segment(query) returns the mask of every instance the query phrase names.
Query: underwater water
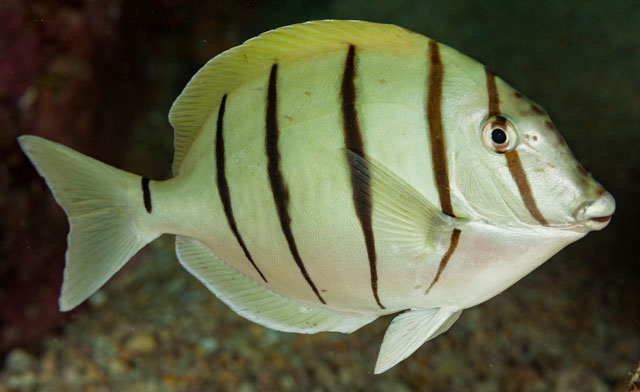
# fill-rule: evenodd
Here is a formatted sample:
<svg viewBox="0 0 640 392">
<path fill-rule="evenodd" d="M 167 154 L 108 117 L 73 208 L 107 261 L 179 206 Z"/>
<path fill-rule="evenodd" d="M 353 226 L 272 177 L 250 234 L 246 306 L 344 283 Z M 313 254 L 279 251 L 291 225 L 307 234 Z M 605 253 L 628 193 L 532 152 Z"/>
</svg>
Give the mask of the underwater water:
<svg viewBox="0 0 640 392">
<path fill-rule="evenodd" d="M 542 2 L 336 1 L 243 1 L 233 2 L 163 1 L 150 3 L 116 0 L 59 2 L 10 0 L 0 3 L 0 273 L 0 391 L 251 391 L 255 390 L 506 391 L 596 391 L 625 390 L 640 358 L 640 259 L 638 252 L 640 205 L 640 133 L 637 108 L 640 101 L 640 3 L 631 1 Z M 190 78 L 209 58 L 266 30 L 293 23 L 324 18 L 357 19 L 397 24 L 436 39 L 487 65 L 491 70 L 545 108 L 581 163 L 616 197 L 617 210 L 609 227 L 572 244 L 502 294 L 465 312 L 449 332 L 426 344 L 406 360 L 379 376 L 372 373 L 380 344 L 391 317 L 384 317 L 350 335 L 327 333 L 300 335 L 272 331 L 238 317 L 177 263 L 172 236 L 164 236 L 143 250 L 97 294 L 73 312 L 59 313 L 57 303 L 62 276 L 67 226 L 64 214 L 15 141 L 23 132 L 47 137 L 117 167 L 156 179 L 170 178 L 174 134 L 167 120 L 168 108 Z"/>
</svg>

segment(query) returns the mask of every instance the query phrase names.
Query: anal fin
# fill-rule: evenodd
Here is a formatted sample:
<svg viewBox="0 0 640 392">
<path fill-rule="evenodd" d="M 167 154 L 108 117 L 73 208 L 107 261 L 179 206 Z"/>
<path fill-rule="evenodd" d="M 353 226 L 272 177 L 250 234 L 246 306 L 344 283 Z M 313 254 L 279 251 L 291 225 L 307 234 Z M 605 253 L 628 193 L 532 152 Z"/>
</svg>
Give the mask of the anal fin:
<svg viewBox="0 0 640 392">
<path fill-rule="evenodd" d="M 386 332 L 383 340 L 376 364 L 374 373 L 377 374 L 384 372 L 406 358 L 414 352 L 426 341 L 434 338 L 447 331 L 458 318 L 462 311 L 450 308 L 435 308 L 437 309 L 412 310 L 401 314 L 394 318 Z"/>
<path fill-rule="evenodd" d="M 240 273 L 212 254 L 208 248 L 193 238 L 181 236 L 176 237 L 176 250 L 180 263 L 199 280 L 221 300 L 239 315 L 249 320 L 269 328 L 281 331 L 309 334 L 326 331 L 350 333 L 375 320 L 379 316 L 375 315 L 358 317 L 336 313 L 325 309 L 310 307 L 282 296 L 257 283 Z"/>
</svg>

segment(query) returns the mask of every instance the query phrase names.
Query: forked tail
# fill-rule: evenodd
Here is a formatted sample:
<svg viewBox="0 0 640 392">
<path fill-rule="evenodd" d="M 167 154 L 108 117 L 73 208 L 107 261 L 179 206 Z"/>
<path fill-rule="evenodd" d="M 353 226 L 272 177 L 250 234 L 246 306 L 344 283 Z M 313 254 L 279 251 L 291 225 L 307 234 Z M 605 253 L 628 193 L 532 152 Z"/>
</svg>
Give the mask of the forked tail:
<svg viewBox="0 0 640 392">
<path fill-rule="evenodd" d="M 59 306 L 61 311 L 71 310 L 95 292 L 110 278 L 136 253 L 160 234 L 146 227 L 145 205 L 140 201 L 149 196 L 144 192 L 145 180 L 138 176 L 112 167 L 58 144 L 35 136 L 25 135 L 18 138 L 21 147 L 49 186 L 57 202 L 64 210 L 68 217 L 70 228 L 67 240 L 66 262 Z"/>
</svg>

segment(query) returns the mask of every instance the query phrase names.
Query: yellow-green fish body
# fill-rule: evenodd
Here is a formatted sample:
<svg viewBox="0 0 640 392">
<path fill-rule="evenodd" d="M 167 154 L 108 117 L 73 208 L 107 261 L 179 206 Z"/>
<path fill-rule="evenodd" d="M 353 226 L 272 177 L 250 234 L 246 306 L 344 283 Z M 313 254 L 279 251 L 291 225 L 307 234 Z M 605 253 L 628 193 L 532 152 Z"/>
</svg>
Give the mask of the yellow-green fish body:
<svg viewBox="0 0 640 392">
<path fill-rule="evenodd" d="M 463 310 L 489 299 L 510 286 L 568 244 L 606 225 L 616 206 L 612 197 L 580 167 L 544 111 L 476 62 L 450 48 L 400 27 L 355 21 L 319 21 L 285 27 L 263 34 L 214 58 L 195 75 L 171 109 L 170 120 L 175 129 L 174 179 L 155 182 L 114 169 L 56 144 L 31 136 L 21 136 L 20 142 L 69 216 L 71 228 L 60 308 L 68 311 L 91 295 L 139 249 L 162 233 L 176 234 L 179 261 L 229 306 L 246 318 L 277 330 L 307 333 L 332 330 L 349 333 L 382 315 L 411 309 L 395 318 L 385 336 L 375 372 L 382 372 L 408 356 L 425 341 L 447 330 Z"/>
</svg>

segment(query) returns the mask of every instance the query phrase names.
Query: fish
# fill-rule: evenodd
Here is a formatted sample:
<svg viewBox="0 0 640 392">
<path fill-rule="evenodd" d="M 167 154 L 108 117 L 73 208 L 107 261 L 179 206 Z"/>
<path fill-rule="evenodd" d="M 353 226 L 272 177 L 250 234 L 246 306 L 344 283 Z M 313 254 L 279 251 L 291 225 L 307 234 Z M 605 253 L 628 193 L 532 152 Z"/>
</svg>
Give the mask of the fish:
<svg viewBox="0 0 640 392">
<path fill-rule="evenodd" d="M 504 291 L 569 244 L 608 225 L 615 210 L 615 199 L 579 163 L 545 111 L 479 63 L 439 42 L 397 26 L 359 21 L 324 20 L 297 24 L 268 31 L 214 57 L 194 75 L 172 106 L 168 118 L 174 129 L 175 153 L 170 180 L 154 180 L 114 168 L 59 144 L 33 135 L 22 135 L 17 140 L 68 217 L 70 227 L 59 310 L 70 311 L 102 287 L 135 253 L 162 234 L 174 234 L 177 257 L 182 266 L 240 316 L 270 329 L 296 333 L 353 332 L 384 315 L 395 314 L 383 338 L 374 371 L 379 374 L 401 362 L 428 341 L 449 330 L 464 309 L 476 306 Z"/>
</svg>

